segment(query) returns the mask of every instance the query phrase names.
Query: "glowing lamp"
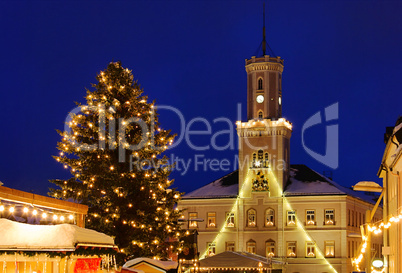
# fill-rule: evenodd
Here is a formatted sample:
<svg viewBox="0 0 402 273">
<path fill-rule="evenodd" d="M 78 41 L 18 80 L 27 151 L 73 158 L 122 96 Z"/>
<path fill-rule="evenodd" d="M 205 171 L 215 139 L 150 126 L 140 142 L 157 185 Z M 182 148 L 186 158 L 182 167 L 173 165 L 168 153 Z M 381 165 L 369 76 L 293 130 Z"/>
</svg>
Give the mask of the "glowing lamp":
<svg viewBox="0 0 402 273">
<path fill-rule="evenodd" d="M 374 260 L 372 263 L 373 267 L 378 268 L 379 268 L 383 267 L 384 263 L 382 260 L 378 259 Z"/>
</svg>

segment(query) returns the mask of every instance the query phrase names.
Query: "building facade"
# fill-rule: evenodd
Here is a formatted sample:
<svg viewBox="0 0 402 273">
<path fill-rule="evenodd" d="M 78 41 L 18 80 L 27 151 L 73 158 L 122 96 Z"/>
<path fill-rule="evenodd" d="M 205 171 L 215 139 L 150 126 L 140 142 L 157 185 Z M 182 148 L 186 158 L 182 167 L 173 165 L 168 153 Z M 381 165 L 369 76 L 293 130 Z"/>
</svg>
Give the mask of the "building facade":
<svg viewBox="0 0 402 273">
<path fill-rule="evenodd" d="M 362 239 L 359 227 L 364 224 L 366 210 L 372 208 L 375 202 L 373 197 L 343 187 L 303 165 L 290 165 L 290 141 L 293 125 L 282 117 L 282 85 L 283 59 L 266 55 L 262 57 L 253 57 L 246 61 L 247 83 L 247 110 L 248 122 L 237 121 L 237 131 L 239 139 L 239 169 L 219 179 L 183 196 L 178 209 L 185 209 L 184 217 L 189 220 L 187 229 L 198 229 L 198 244 L 201 258 L 226 251 L 249 252 L 284 262 L 283 272 L 352 272 L 351 259 L 358 255 Z M 373 239 L 374 256 L 381 255 L 382 239 L 378 237 Z M 381 208 L 374 217 L 381 220 Z M 190 221 L 203 218 L 204 222 Z"/>
<path fill-rule="evenodd" d="M 399 221 L 395 222 L 391 221 L 391 218 L 396 217 L 402 218 L 401 202 L 402 198 L 402 188 L 400 185 L 402 169 L 402 144 L 402 118 L 399 118 L 396 123 L 395 127 L 389 128 L 388 131 L 385 135 L 385 140 L 386 146 L 379 171 L 378 176 L 383 179 L 384 197 L 383 216 L 384 222 L 391 223 L 390 227 L 384 231 L 384 250 L 385 264 L 388 271 L 394 273 L 402 271 L 402 238 L 401 234 L 402 230 Z"/>
</svg>

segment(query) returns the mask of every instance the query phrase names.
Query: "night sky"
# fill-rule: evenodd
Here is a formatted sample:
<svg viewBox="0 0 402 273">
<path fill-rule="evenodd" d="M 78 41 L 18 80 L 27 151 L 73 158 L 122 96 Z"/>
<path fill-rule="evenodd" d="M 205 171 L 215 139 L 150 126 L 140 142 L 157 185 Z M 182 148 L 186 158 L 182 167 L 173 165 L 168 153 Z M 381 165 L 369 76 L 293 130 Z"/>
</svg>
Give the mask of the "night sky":
<svg viewBox="0 0 402 273">
<path fill-rule="evenodd" d="M 50 179 L 70 177 L 69 173 L 51 157 L 58 153 L 56 146 L 60 138 L 55 129 L 63 129 L 66 116 L 75 106 L 74 101 L 84 102 L 85 88 L 90 89 L 96 75 L 112 61 L 118 61 L 131 70 L 150 100 L 155 100 L 157 105 L 168 105 L 178 108 L 188 123 L 196 117 L 204 118 L 211 123 L 212 135 L 229 128 L 226 123 L 213 122 L 215 118 L 224 117 L 235 123 L 237 119 L 237 104 L 242 104 L 242 120 L 246 121 L 246 76 L 244 60 L 256 54 L 262 39 L 262 1 L 67 1 L 1 1 L 0 5 L 1 47 L 0 137 L 0 180 L 8 187 L 46 195 Z M 334 180 L 347 187 L 363 180 L 379 181 L 377 174 L 385 146 L 383 136 L 386 126 L 393 126 L 401 112 L 402 92 L 402 1 L 268 1 L 267 6 L 267 40 L 274 52 L 286 60 L 283 75 L 283 116 L 294 124 L 291 142 L 291 164 L 305 164 L 319 172 L 331 170 Z M 171 175 L 178 190 L 188 192 L 230 172 L 237 153 L 237 134 L 231 149 L 195 151 L 184 142 L 165 153 L 171 157 L 178 157 L 186 161 L 191 160 L 191 172 L 176 171 Z M 301 128 L 308 118 L 334 103 L 339 103 L 339 119 L 328 124 L 339 124 L 339 167 L 334 170 L 318 162 L 306 153 L 301 144 Z M 231 169 L 226 171 L 194 170 L 194 156 L 231 160 Z M 325 154 L 325 124 L 310 129 L 305 133 L 306 145 L 321 154 Z M 162 127 L 180 134 L 180 124 L 177 115 L 164 110 L 159 112 Z M 196 146 L 211 144 L 211 136 L 204 135 L 190 138 Z M 228 134 L 216 137 L 222 147 L 231 140 Z M 192 129 L 205 130 L 205 125 L 195 122 Z"/>
</svg>

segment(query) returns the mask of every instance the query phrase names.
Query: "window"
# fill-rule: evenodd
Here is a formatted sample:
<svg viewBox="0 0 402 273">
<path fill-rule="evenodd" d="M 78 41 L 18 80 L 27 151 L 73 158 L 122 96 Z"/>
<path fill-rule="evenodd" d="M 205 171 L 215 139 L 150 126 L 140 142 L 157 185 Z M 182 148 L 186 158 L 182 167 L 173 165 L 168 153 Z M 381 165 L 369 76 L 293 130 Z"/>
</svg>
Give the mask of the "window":
<svg viewBox="0 0 402 273">
<path fill-rule="evenodd" d="M 260 78 L 258 80 L 258 90 L 262 90 L 263 88 L 263 80 L 264 79 Z"/>
<path fill-rule="evenodd" d="M 258 161 L 262 162 L 263 160 L 263 153 L 264 155 L 263 150 L 259 150 L 258 153 Z"/>
<path fill-rule="evenodd" d="M 207 243 L 207 254 L 208 256 L 212 256 L 216 254 L 216 243 L 214 242 L 211 242 Z"/>
<path fill-rule="evenodd" d="M 315 225 L 315 211 L 313 210 L 307 210 L 306 213 L 306 225 Z"/>
<path fill-rule="evenodd" d="M 294 257 L 298 256 L 296 254 L 296 242 L 294 241 L 289 241 L 291 242 L 287 242 L 287 257 Z"/>
<path fill-rule="evenodd" d="M 350 211 L 348 208 L 348 226 L 350 226 L 350 221 L 351 223 L 350 218 Z"/>
<path fill-rule="evenodd" d="M 267 168 L 269 167 L 269 154 L 267 153 L 265 153 L 264 158 L 264 167 Z"/>
<path fill-rule="evenodd" d="M 306 257 L 311 258 L 317 257 L 316 256 L 315 247 L 315 243 L 313 242 L 306 242 Z"/>
<path fill-rule="evenodd" d="M 207 215 L 207 227 L 216 227 L 216 213 L 214 212 L 208 212 Z"/>
<path fill-rule="evenodd" d="M 333 225 L 335 224 L 334 211 L 333 209 L 326 209 L 325 212 L 325 225 Z"/>
<path fill-rule="evenodd" d="M 228 227 L 234 227 L 235 225 L 235 217 L 233 212 L 227 212 L 226 215 L 226 220 L 227 218 L 226 225 Z"/>
<path fill-rule="evenodd" d="M 256 242 L 253 240 L 251 240 L 247 242 L 246 245 L 246 251 L 250 253 L 255 254 L 256 252 Z"/>
<path fill-rule="evenodd" d="M 253 209 L 249 209 L 247 213 L 247 226 L 250 227 L 255 227 L 256 225 L 256 211 Z"/>
<path fill-rule="evenodd" d="M 258 118 L 261 119 L 263 118 L 263 113 L 264 112 L 260 111 L 258 113 Z"/>
<path fill-rule="evenodd" d="M 274 218 L 274 213 L 275 213 L 273 209 L 267 209 L 265 213 L 265 225 L 266 227 L 270 227 L 275 225 Z"/>
<path fill-rule="evenodd" d="M 296 226 L 296 213 L 293 209 L 292 211 L 287 211 L 287 226 Z"/>
<path fill-rule="evenodd" d="M 335 242 L 333 241 L 325 241 L 325 257 L 335 257 Z"/>
<path fill-rule="evenodd" d="M 197 228 L 198 226 L 196 221 L 191 221 L 192 219 L 196 219 L 198 217 L 198 213 L 194 212 L 190 212 L 189 215 L 189 228 Z"/>
<path fill-rule="evenodd" d="M 273 240 L 270 240 L 266 241 L 266 256 L 269 257 L 274 257 L 275 255 L 275 242 Z"/>
<path fill-rule="evenodd" d="M 235 251 L 235 242 L 231 241 L 230 242 L 226 242 L 226 251 Z"/>
<path fill-rule="evenodd" d="M 253 161 L 252 166 L 255 167 L 256 167 L 256 153 L 253 153 Z"/>
</svg>

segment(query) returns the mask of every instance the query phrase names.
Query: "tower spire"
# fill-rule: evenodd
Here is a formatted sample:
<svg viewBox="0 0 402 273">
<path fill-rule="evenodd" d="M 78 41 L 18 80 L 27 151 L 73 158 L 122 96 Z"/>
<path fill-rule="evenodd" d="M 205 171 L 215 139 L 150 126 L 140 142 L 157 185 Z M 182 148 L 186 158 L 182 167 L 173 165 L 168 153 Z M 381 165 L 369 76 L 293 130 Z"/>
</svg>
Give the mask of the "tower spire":
<svg viewBox="0 0 402 273">
<path fill-rule="evenodd" d="M 266 38 L 265 21 L 265 3 L 263 3 L 263 37 L 262 46 L 263 56 L 267 55 L 266 54 L 266 43 L 267 45 Z"/>
</svg>

